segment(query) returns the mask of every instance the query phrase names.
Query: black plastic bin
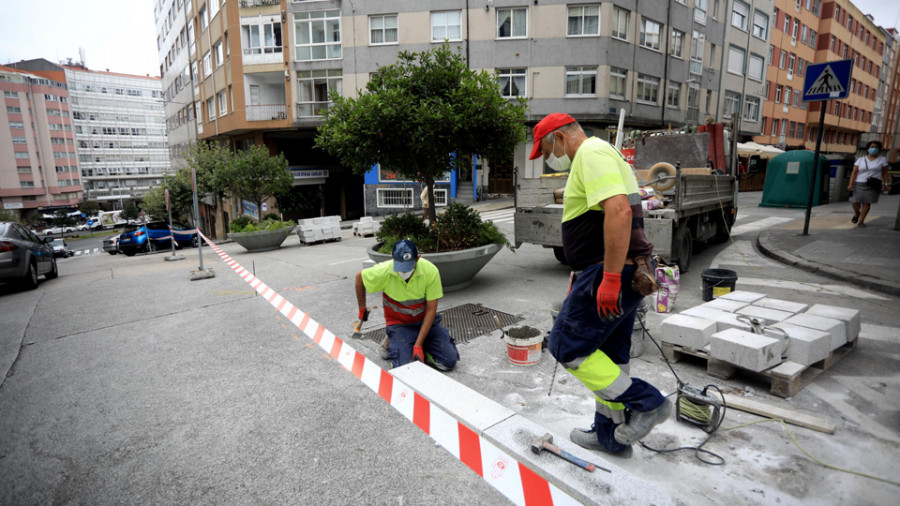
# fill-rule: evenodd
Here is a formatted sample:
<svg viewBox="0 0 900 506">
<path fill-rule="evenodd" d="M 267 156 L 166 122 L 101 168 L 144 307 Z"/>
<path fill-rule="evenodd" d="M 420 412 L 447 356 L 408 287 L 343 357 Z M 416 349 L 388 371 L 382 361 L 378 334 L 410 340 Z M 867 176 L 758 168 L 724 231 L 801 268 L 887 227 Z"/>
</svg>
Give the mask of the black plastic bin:
<svg viewBox="0 0 900 506">
<path fill-rule="evenodd" d="M 724 269 L 706 269 L 701 272 L 702 288 L 702 297 L 703 301 L 710 301 L 717 297 L 734 291 L 738 277 L 737 273 L 733 271 Z"/>
</svg>

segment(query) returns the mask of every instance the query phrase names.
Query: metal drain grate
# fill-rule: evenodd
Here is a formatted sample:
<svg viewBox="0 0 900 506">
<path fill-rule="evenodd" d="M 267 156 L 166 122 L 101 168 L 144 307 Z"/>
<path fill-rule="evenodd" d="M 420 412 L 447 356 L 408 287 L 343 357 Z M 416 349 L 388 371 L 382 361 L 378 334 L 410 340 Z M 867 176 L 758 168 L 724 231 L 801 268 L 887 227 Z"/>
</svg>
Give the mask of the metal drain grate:
<svg viewBox="0 0 900 506">
<path fill-rule="evenodd" d="M 485 307 L 480 304 L 465 304 L 438 312 L 442 317 L 442 324 L 458 344 L 464 344 L 473 339 L 496 330 L 496 325 L 492 317 L 497 316 L 502 326 L 505 327 L 516 323 L 522 320 L 520 317 Z M 387 336 L 385 328 L 381 327 L 362 334 L 361 339 L 368 339 L 381 344 Z"/>
</svg>

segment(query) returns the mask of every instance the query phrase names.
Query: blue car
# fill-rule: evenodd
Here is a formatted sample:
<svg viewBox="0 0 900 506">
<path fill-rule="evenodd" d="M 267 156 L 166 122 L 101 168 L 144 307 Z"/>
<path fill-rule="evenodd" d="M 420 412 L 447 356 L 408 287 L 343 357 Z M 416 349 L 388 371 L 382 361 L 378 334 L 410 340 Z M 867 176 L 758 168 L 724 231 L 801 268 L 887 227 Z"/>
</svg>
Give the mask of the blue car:
<svg viewBox="0 0 900 506">
<path fill-rule="evenodd" d="M 182 225 L 174 223 L 171 230 L 166 221 L 153 221 L 145 224 L 128 226 L 125 232 L 119 235 L 119 250 L 127 256 L 132 256 L 139 252 L 147 253 L 172 246 L 170 242 L 174 236 L 176 250 L 188 245 L 196 246 L 198 238 L 195 229 L 187 229 Z"/>
</svg>

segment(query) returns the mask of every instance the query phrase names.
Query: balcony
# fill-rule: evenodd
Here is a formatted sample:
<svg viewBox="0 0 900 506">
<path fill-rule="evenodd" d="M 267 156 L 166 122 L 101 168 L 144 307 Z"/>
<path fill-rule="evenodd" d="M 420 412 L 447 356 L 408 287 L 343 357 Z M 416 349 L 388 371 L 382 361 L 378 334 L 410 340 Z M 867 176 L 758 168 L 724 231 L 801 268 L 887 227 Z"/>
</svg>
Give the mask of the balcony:
<svg viewBox="0 0 900 506">
<path fill-rule="evenodd" d="M 287 118 L 286 113 L 286 104 L 277 104 L 275 105 L 256 105 L 246 106 L 246 121 L 261 121 L 282 120 Z"/>
<path fill-rule="evenodd" d="M 241 0 L 238 2 L 240 8 L 244 8 L 265 6 L 280 5 L 280 0 Z"/>
</svg>

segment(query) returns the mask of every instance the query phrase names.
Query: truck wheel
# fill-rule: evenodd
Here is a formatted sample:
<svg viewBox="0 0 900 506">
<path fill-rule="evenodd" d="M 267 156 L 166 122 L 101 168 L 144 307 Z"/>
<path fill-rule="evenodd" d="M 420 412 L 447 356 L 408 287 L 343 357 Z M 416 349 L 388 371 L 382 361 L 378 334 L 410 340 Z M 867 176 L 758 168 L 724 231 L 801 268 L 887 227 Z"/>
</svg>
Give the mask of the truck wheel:
<svg viewBox="0 0 900 506">
<path fill-rule="evenodd" d="M 678 249 L 677 263 L 681 273 L 686 273 L 689 271 L 690 267 L 692 252 L 693 240 L 690 230 L 686 224 L 682 224 L 675 233 L 674 243 L 677 245 Z"/>
<path fill-rule="evenodd" d="M 562 247 L 553 247 L 553 252 L 556 259 L 561 263 L 565 265 L 568 265 L 565 257 L 564 248 Z"/>
<path fill-rule="evenodd" d="M 717 244 L 725 243 L 729 240 L 730 236 L 731 225 L 727 221 L 720 213 L 717 213 L 715 220 L 716 222 L 716 230 L 714 236 L 710 239 L 710 243 Z M 725 210 L 726 213 L 731 212 L 730 208 Z"/>
</svg>

